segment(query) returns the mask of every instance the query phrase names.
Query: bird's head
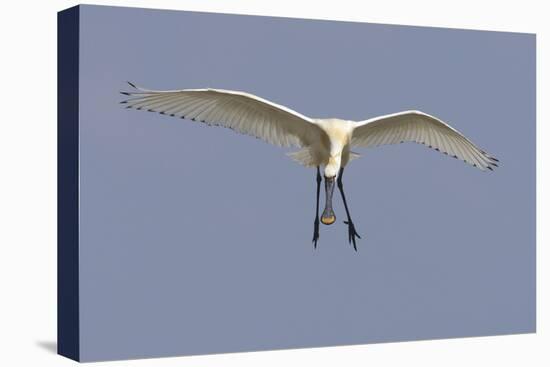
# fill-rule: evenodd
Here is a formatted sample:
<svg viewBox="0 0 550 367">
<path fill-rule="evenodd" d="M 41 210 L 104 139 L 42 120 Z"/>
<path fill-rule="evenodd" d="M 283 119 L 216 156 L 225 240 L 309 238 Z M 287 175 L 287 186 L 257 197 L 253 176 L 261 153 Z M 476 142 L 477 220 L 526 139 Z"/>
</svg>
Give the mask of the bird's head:
<svg viewBox="0 0 550 367">
<path fill-rule="evenodd" d="M 325 165 L 324 173 L 325 177 L 330 178 L 335 178 L 337 175 L 340 169 L 341 165 L 341 160 L 340 155 L 336 155 L 330 157 L 326 166 Z"/>
</svg>

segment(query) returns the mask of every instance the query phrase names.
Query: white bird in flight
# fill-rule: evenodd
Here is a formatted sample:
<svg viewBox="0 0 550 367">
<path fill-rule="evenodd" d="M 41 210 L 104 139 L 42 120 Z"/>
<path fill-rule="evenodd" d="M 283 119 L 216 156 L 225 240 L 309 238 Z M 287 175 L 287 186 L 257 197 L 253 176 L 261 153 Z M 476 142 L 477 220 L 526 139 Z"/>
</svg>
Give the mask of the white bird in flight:
<svg viewBox="0 0 550 367">
<path fill-rule="evenodd" d="M 347 216 L 348 240 L 357 252 L 356 237 L 360 238 L 352 221 L 343 188 L 342 179 L 344 168 L 353 159 L 360 155 L 352 152 L 349 147 L 370 147 L 407 142 L 419 143 L 463 161 L 484 171 L 496 168 L 498 160 L 476 146 L 462 134 L 444 122 L 435 117 L 419 111 L 412 110 L 376 117 L 361 121 L 355 121 L 332 118 L 324 119 L 310 118 L 288 108 L 248 93 L 218 89 L 148 90 L 128 82 L 136 91 L 120 93 L 134 98 L 120 102 L 131 108 L 159 113 L 164 115 L 198 121 L 211 125 L 229 128 L 243 134 L 254 136 L 267 142 L 282 147 L 297 147 L 302 149 L 287 154 L 303 166 L 316 168 L 316 214 L 314 222 L 314 233 L 312 241 L 316 249 L 319 236 L 319 200 L 321 177 L 320 166 L 324 172 L 326 200 L 321 222 L 326 225 L 334 223 L 336 219 L 332 206 L 332 198 L 335 181 L 341 194 Z"/>
</svg>

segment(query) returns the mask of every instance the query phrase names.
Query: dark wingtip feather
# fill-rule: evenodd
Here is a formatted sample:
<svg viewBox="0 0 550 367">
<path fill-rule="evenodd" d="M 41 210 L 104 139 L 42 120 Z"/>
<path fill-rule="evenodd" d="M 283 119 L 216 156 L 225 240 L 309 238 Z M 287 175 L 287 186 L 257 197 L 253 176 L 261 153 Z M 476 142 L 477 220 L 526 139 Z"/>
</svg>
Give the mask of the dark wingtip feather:
<svg viewBox="0 0 550 367">
<path fill-rule="evenodd" d="M 132 87 L 136 89 L 138 89 L 136 86 L 136 85 L 129 81 L 126 82 Z"/>
<path fill-rule="evenodd" d="M 125 104 L 129 102 L 126 100 L 118 102 L 121 104 Z"/>
<path fill-rule="evenodd" d="M 131 96 L 131 93 L 123 91 L 119 91 L 121 92 L 119 93 L 127 96 Z"/>
<path fill-rule="evenodd" d="M 493 168 L 491 166 L 487 166 L 486 168 L 492 171 L 493 171 Z"/>
</svg>

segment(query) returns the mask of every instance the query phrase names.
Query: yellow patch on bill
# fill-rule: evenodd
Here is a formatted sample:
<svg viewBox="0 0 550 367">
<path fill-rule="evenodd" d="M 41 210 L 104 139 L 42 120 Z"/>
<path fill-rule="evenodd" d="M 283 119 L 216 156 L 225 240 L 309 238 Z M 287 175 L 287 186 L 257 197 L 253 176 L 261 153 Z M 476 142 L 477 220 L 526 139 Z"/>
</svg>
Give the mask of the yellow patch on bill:
<svg viewBox="0 0 550 367">
<path fill-rule="evenodd" d="M 321 222 L 326 225 L 329 225 L 334 223 L 336 219 L 336 217 L 335 216 L 331 216 L 325 217 L 324 216 L 321 218 Z"/>
</svg>

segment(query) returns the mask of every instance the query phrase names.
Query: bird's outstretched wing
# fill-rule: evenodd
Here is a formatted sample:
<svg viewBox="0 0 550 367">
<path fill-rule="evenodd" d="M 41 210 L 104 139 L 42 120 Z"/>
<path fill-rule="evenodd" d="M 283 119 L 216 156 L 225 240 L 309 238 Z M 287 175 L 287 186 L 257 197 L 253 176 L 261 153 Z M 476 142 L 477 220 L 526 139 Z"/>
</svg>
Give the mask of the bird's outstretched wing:
<svg viewBox="0 0 550 367">
<path fill-rule="evenodd" d="M 381 116 L 366 120 L 357 122 L 352 135 L 351 145 L 362 147 L 373 147 L 381 145 L 405 142 L 414 142 L 422 144 L 448 155 L 462 160 L 484 171 L 488 169 L 493 170 L 497 165 L 498 160 L 477 147 L 461 133 L 439 119 L 419 111 L 405 111 L 393 114 Z"/>
<path fill-rule="evenodd" d="M 315 124 L 313 120 L 290 109 L 245 92 L 216 89 L 190 89 L 165 91 L 149 90 L 138 87 L 128 82 L 137 91 L 131 92 L 120 92 L 132 98 L 121 102 L 129 108 L 133 108 L 201 122 L 211 125 L 227 127 L 240 133 L 253 136 L 275 145 L 286 147 L 294 146 L 304 147 L 312 144 L 320 139 L 320 134 L 325 133 Z"/>
</svg>

